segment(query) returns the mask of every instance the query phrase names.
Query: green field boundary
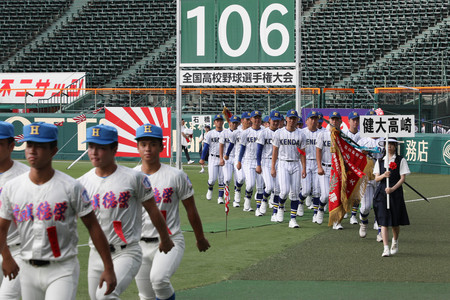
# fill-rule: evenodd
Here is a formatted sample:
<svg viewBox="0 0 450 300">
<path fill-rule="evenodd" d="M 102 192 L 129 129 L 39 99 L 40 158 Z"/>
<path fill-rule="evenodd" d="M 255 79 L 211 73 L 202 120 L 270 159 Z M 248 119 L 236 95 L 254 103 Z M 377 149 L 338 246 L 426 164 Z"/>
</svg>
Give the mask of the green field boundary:
<svg viewBox="0 0 450 300">
<path fill-rule="evenodd" d="M 264 280 L 230 280 L 194 289 L 181 291 L 177 292 L 177 299 L 191 299 L 204 300 L 209 299 L 222 300 L 229 300 L 230 296 L 234 299 L 260 300 L 271 299 L 343 299 L 347 300 L 358 299 L 449 299 L 450 293 L 450 285 L 446 283 L 374 282 L 323 281 L 280 281 L 274 280 L 270 281 Z"/>
</svg>

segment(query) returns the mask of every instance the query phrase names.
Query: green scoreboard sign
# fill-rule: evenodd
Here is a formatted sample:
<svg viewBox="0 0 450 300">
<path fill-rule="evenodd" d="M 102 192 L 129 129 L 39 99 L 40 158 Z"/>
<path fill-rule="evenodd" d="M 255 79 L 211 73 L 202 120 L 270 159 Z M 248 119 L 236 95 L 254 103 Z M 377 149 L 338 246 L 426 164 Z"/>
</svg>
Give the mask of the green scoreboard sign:
<svg viewBox="0 0 450 300">
<path fill-rule="evenodd" d="M 293 66 L 295 62 L 295 33 L 294 6 L 295 0 L 248 0 L 244 1 L 230 0 L 181 0 L 181 67 L 233 65 L 264 65 Z"/>
</svg>

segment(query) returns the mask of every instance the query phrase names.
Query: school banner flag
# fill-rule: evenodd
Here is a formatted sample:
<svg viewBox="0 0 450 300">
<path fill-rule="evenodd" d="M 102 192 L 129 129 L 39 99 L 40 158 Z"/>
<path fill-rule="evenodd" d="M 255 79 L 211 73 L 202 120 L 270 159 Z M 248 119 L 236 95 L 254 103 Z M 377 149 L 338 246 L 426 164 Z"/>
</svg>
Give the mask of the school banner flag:
<svg viewBox="0 0 450 300">
<path fill-rule="evenodd" d="M 340 222 L 344 216 L 346 212 L 350 212 L 354 203 L 358 203 L 363 195 L 368 181 L 373 179 L 373 173 L 374 161 L 368 158 L 344 140 L 337 129 L 333 128 L 331 133 L 332 147 L 332 167 L 330 177 L 329 208 L 329 226 L 332 226 L 334 222 Z"/>
</svg>

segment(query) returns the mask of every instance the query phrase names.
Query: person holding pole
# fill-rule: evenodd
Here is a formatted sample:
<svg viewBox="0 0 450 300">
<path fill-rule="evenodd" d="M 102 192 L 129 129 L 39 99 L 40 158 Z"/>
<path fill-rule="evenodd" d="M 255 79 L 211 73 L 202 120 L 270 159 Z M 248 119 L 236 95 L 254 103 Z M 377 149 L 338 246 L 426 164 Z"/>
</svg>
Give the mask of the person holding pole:
<svg viewBox="0 0 450 300">
<path fill-rule="evenodd" d="M 402 186 L 405 180 L 406 175 L 410 174 L 410 170 L 406 161 L 402 156 L 396 155 L 398 143 L 401 143 L 395 138 L 388 138 L 388 143 L 386 155 L 383 159 L 378 159 L 375 164 L 373 172 L 375 176 L 375 180 L 380 183 L 375 192 L 373 204 L 376 218 L 379 226 L 381 226 L 381 231 L 384 247 L 382 257 L 386 257 L 398 253 L 398 241 L 400 225 L 410 225 L 405 203 Z M 388 238 L 389 238 L 388 227 L 392 227 L 393 236 L 390 250 Z M 379 142 L 380 146 L 384 147 L 386 138 Z"/>
</svg>

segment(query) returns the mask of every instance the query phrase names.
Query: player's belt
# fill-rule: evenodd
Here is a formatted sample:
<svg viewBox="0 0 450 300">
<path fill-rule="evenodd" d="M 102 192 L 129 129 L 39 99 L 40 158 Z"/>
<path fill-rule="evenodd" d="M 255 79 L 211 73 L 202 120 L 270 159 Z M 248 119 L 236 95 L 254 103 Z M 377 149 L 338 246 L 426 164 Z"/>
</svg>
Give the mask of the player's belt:
<svg viewBox="0 0 450 300">
<path fill-rule="evenodd" d="M 30 265 L 37 267 L 45 266 L 50 264 L 50 261 L 46 260 L 37 260 L 31 259 L 28 261 Z"/>
<path fill-rule="evenodd" d="M 110 244 L 109 246 L 111 254 L 112 252 L 113 254 L 116 250 L 116 247 L 114 245 Z M 122 249 L 122 250 L 126 248 L 127 246 L 127 244 L 123 245 L 120 245 L 120 249 Z"/>
<path fill-rule="evenodd" d="M 281 159 L 282 161 L 289 162 L 298 162 L 298 160 L 293 160 Z"/>
<path fill-rule="evenodd" d="M 143 237 L 139 240 L 146 242 L 144 243 L 154 243 L 159 241 L 160 240 L 156 237 Z"/>
<path fill-rule="evenodd" d="M 328 164 L 322 163 L 322 166 L 329 167 L 333 166 L 330 164 Z"/>
<path fill-rule="evenodd" d="M 219 158 L 221 156 L 219 155 L 210 154 L 210 156 L 217 157 Z"/>
</svg>

